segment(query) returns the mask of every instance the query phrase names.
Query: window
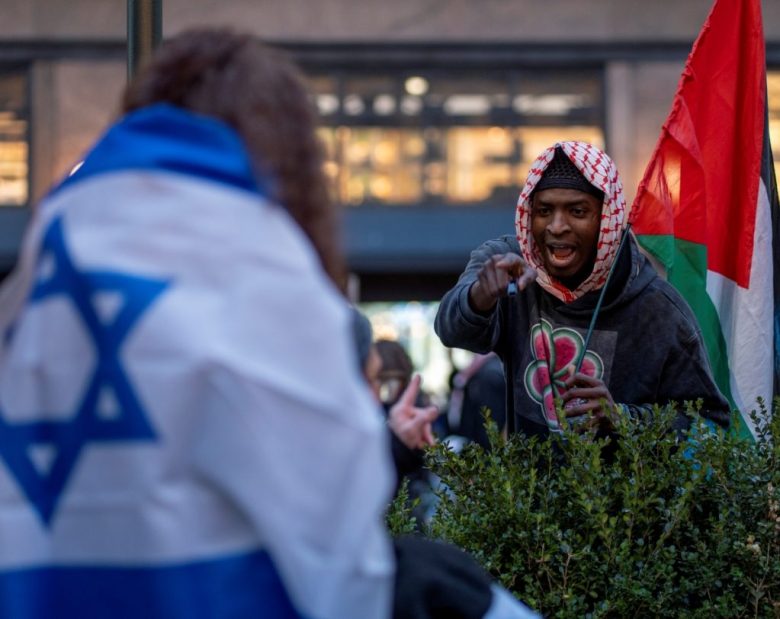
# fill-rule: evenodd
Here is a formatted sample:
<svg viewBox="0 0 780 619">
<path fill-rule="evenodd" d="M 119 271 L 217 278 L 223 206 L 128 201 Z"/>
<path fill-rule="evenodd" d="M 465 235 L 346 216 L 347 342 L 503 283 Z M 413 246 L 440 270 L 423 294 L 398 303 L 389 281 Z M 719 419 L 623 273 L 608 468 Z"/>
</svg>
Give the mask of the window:
<svg viewBox="0 0 780 619">
<path fill-rule="evenodd" d="M 324 126 L 320 132 L 327 149 L 327 168 L 337 200 L 345 205 L 386 204 L 396 205 L 433 204 L 465 205 L 489 202 L 505 204 L 515 201 L 534 157 L 555 140 L 578 139 L 604 147 L 601 73 L 597 70 L 490 71 L 454 73 L 417 71 L 364 75 L 358 73 L 312 76 L 311 85 Z"/>
<path fill-rule="evenodd" d="M 26 72 L 21 69 L 0 67 L 0 206 L 20 206 L 28 203 L 29 181 L 28 151 L 29 147 L 28 118 L 28 89 Z"/>
</svg>

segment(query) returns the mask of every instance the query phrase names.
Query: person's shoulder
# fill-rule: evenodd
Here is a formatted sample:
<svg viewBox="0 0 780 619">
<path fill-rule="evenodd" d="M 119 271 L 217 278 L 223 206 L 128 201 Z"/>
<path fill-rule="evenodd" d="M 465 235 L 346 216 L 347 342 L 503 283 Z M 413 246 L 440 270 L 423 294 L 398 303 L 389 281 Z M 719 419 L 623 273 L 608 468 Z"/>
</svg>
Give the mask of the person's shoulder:
<svg viewBox="0 0 780 619">
<path fill-rule="evenodd" d="M 507 253 L 519 253 L 520 251 L 519 243 L 514 235 L 505 235 L 484 242 L 473 252 L 484 254 L 489 256 Z"/>
<path fill-rule="evenodd" d="M 646 288 L 646 294 L 651 295 L 658 301 L 667 305 L 680 313 L 686 313 L 690 311 L 684 299 L 678 291 L 668 282 L 658 274 L 656 272 Z"/>
<path fill-rule="evenodd" d="M 689 305 L 677 289 L 654 271 L 654 276 L 645 290 L 645 303 L 647 310 L 652 312 L 659 319 L 670 325 L 677 324 L 679 329 L 689 338 L 697 337 L 700 329 L 697 321 Z"/>
</svg>

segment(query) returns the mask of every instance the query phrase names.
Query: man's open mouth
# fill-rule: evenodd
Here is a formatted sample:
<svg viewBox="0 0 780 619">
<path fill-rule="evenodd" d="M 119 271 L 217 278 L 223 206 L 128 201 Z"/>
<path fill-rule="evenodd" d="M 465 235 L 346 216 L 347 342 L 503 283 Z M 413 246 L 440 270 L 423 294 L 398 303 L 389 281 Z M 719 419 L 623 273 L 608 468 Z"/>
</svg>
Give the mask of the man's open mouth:
<svg viewBox="0 0 780 619">
<path fill-rule="evenodd" d="M 571 245 L 555 244 L 548 244 L 547 247 L 548 254 L 551 261 L 554 265 L 559 267 L 567 265 L 574 259 L 576 252 L 575 247 Z"/>
</svg>

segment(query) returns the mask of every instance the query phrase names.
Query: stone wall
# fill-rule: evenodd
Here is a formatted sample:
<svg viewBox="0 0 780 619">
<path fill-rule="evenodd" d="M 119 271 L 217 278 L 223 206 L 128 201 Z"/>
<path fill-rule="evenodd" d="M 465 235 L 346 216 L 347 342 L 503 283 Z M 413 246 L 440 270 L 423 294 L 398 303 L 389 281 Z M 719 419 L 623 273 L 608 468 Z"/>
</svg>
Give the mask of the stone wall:
<svg viewBox="0 0 780 619">
<path fill-rule="evenodd" d="M 711 0 L 472 0 L 283 0 L 162 0 L 164 11 L 164 34 L 169 35 L 191 26 L 223 24 L 250 30 L 270 40 L 361 41 L 422 41 L 557 42 L 570 40 L 595 42 L 616 41 L 692 41 L 709 11 Z M 125 36 L 126 0 L 4 0 L 0 6 L 0 21 L 3 25 L 2 39 L 121 39 Z M 780 41 L 780 1 L 762 0 L 767 40 Z"/>
</svg>

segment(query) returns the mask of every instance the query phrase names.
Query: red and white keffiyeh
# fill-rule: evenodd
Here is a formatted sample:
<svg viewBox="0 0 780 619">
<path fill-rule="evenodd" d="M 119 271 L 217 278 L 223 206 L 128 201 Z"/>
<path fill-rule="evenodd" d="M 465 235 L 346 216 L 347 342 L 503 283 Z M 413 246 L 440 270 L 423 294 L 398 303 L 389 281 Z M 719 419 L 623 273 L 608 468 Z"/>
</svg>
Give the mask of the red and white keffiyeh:
<svg viewBox="0 0 780 619">
<path fill-rule="evenodd" d="M 610 267 L 614 261 L 622 233 L 627 223 L 625 198 L 616 165 L 608 155 L 594 146 L 584 142 L 566 141 L 554 144 L 541 153 L 532 165 L 525 184 L 519 196 L 515 219 L 517 237 L 524 260 L 538 272 L 537 283 L 551 294 L 567 303 L 574 301 L 589 292 L 601 288 L 605 283 Z M 560 147 L 564 153 L 591 184 L 604 192 L 600 231 L 598 239 L 597 250 L 593 271 L 575 290 L 570 290 L 546 272 L 540 251 L 534 242 L 531 229 L 531 198 L 532 192 L 555 155 L 556 147 Z"/>
</svg>

